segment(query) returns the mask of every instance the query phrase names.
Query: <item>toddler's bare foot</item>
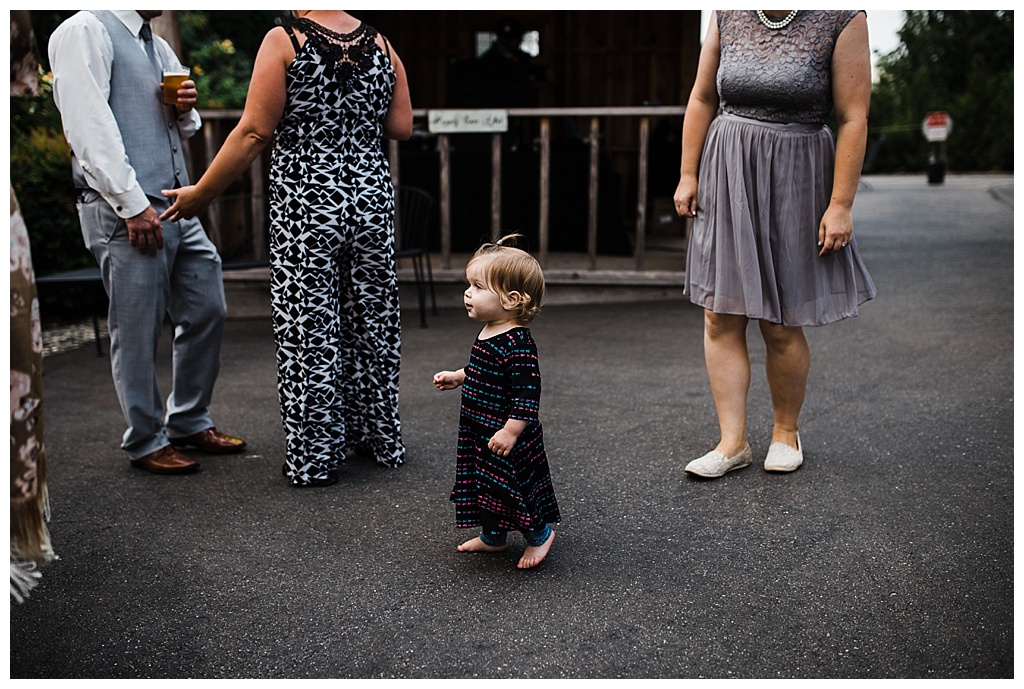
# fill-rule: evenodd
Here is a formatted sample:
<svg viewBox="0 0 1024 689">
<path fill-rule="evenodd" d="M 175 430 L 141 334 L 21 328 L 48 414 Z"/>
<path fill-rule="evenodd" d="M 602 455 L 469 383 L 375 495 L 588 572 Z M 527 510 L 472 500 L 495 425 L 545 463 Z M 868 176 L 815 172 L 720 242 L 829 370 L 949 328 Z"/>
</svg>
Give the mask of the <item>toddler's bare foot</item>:
<svg viewBox="0 0 1024 689">
<path fill-rule="evenodd" d="M 518 568 L 523 569 L 531 568 L 540 564 L 544 559 L 548 553 L 555 537 L 555 533 L 553 530 L 551 535 L 547 541 L 539 546 L 530 546 L 526 547 L 522 556 L 518 563 Z"/>
<path fill-rule="evenodd" d="M 500 546 L 491 546 L 483 542 L 480 537 L 476 537 L 458 546 L 457 550 L 461 552 L 499 552 L 503 551 L 507 548 L 507 544 Z"/>
</svg>

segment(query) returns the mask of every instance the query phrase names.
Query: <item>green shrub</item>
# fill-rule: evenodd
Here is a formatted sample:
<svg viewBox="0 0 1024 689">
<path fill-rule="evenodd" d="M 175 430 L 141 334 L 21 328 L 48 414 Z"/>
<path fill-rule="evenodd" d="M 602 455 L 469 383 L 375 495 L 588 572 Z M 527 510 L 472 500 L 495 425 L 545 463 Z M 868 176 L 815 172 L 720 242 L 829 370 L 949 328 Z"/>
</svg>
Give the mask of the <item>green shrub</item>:
<svg viewBox="0 0 1024 689">
<path fill-rule="evenodd" d="M 266 32 L 291 15 L 278 11 L 218 12 L 200 11 L 178 11 L 178 17 L 183 49 L 182 61 L 190 67 L 199 93 L 198 107 L 237 109 L 244 107 L 255 56 Z"/>
<path fill-rule="evenodd" d="M 96 264 L 84 245 L 75 204 L 75 192 L 71 177 L 70 150 L 62 131 L 59 113 L 53 101 L 49 83 L 44 74 L 39 97 L 11 98 L 10 173 L 12 186 L 15 192 L 29 233 L 35 273 L 39 276 Z M 91 304 L 91 295 L 62 288 L 40 287 L 41 310 L 44 320 L 58 320 L 86 314 Z"/>
</svg>

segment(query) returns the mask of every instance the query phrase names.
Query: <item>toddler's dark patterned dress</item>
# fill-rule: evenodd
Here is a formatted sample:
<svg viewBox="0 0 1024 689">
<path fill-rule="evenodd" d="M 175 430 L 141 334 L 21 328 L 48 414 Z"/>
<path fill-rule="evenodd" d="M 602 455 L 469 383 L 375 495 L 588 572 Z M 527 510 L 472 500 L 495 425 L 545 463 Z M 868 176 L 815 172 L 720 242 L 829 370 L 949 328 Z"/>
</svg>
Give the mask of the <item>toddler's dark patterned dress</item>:
<svg viewBox="0 0 1024 689">
<path fill-rule="evenodd" d="M 351 33 L 341 35 L 303 18 L 286 27 L 298 54 L 287 70 L 287 103 L 276 133 L 270 176 L 270 264 L 273 322 L 277 351 L 279 400 L 286 439 L 285 473 L 294 485 L 325 477 L 344 460 L 346 450 L 357 448 L 372 453 L 377 462 L 394 468 L 405 461 L 398 407 L 400 348 L 400 320 L 394 253 L 394 197 L 387 159 L 382 149 L 383 125 L 396 80 L 389 53 L 375 44 L 376 30 L 364 23 Z M 304 34 L 307 40 L 300 47 L 295 34 Z"/>
<path fill-rule="evenodd" d="M 539 419 L 541 382 L 536 345 L 528 328 L 517 327 L 504 333 L 475 341 L 465 373 L 458 436 L 456 477 L 450 500 L 455 504 L 457 528 L 481 527 L 481 512 L 488 512 L 497 528 L 505 530 L 531 531 L 543 528 L 545 523 L 558 523 L 560 518 L 544 447 L 542 425 Z M 490 439 L 510 418 L 526 420 L 528 425 L 507 457 L 501 457 L 487 448 Z"/>
</svg>

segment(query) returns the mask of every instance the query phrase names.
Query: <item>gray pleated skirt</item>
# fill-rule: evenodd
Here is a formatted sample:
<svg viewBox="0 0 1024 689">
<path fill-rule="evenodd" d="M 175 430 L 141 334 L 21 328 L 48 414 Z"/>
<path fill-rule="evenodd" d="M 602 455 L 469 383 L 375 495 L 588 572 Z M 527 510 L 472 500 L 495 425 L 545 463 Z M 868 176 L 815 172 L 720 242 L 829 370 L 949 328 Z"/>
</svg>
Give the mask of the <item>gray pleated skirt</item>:
<svg viewBox="0 0 1024 689">
<path fill-rule="evenodd" d="M 835 142 L 827 126 L 796 124 L 776 124 L 723 113 L 711 123 L 699 167 L 697 211 L 687 253 L 687 293 L 693 303 L 718 313 L 735 314 L 791 326 L 819 326 L 857 315 L 859 305 L 876 296 L 876 288 L 859 255 L 855 237 L 843 251 L 820 258 L 817 232 L 831 195 L 834 170 Z"/>
</svg>

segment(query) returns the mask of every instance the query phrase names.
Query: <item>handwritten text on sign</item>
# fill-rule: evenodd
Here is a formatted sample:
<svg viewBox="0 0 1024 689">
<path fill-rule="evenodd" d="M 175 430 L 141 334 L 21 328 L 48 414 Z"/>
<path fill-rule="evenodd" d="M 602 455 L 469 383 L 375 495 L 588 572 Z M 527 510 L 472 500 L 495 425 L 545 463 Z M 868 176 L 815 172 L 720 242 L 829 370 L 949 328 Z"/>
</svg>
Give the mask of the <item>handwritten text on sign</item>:
<svg viewBox="0 0 1024 689">
<path fill-rule="evenodd" d="M 428 114 L 428 128 L 431 133 L 505 132 L 508 130 L 508 112 L 504 110 L 431 110 Z"/>
</svg>

